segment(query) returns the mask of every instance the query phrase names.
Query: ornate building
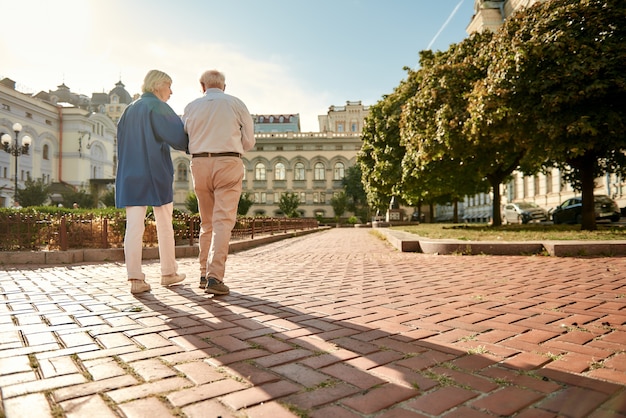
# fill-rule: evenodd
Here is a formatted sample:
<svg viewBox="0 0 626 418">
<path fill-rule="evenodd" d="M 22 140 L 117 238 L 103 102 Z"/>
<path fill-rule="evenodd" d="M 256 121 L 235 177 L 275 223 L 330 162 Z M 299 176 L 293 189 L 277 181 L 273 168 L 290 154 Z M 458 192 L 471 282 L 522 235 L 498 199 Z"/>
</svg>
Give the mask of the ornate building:
<svg viewBox="0 0 626 418">
<path fill-rule="evenodd" d="M 28 153 L 17 157 L 5 152 L 0 152 L 0 206 L 10 206 L 13 202 L 15 183 L 14 173 L 17 165 L 17 187 L 23 187 L 26 179 L 41 179 L 55 190 L 86 190 L 98 197 L 114 180 L 116 168 L 116 126 L 114 119 L 118 111 L 115 107 L 111 108 L 111 100 L 116 100 L 121 112 L 130 102 L 130 95 L 121 93 L 124 84 L 119 83 L 106 98 L 101 94 L 94 94 L 91 100 L 88 96 L 74 94 L 64 83 L 55 90 L 31 95 L 17 91 L 13 80 L 6 78 L 0 81 L 0 135 L 6 133 L 14 139 L 13 124 L 18 123 L 23 127 L 18 137 L 18 141 L 27 134 L 33 141 Z"/>
<path fill-rule="evenodd" d="M 345 106 L 330 106 L 327 114 L 318 116 L 320 132 L 300 133 L 298 115 L 254 115 L 257 146 L 245 154 L 243 161 L 245 169 L 243 192 L 248 194 L 255 202 L 249 211 L 248 215 L 276 216 L 282 214 L 277 206 L 282 193 L 297 193 L 301 202 L 298 209 L 301 215 L 307 217 L 333 217 L 334 213 L 330 201 L 335 194 L 343 190 L 342 181 L 347 169 L 356 163 L 356 156 L 361 147 L 361 133 L 365 118 L 369 113 L 369 107 L 362 105 L 360 101 L 348 101 Z M 261 125 L 261 121 L 266 121 L 265 126 Z"/>
</svg>

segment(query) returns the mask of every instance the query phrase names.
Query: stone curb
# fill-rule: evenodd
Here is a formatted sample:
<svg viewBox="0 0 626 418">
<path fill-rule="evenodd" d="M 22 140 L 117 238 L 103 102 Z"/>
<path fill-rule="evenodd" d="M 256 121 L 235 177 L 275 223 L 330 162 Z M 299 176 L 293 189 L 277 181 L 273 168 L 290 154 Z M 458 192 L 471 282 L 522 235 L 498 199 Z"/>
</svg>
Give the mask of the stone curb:
<svg viewBox="0 0 626 418">
<path fill-rule="evenodd" d="M 35 264 L 39 265 L 54 264 L 61 265 L 88 262 L 104 262 L 117 261 L 124 262 L 124 248 L 113 248 L 111 249 L 80 249 L 64 251 L 14 251 L 0 252 L 0 265 L 24 265 Z M 304 235 L 329 229 L 331 227 L 318 227 L 320 228 L 267 235 L 251 239 L 231 241 L 229 247 L 229 253 L 240 251 L 288 238 Z M 182 258 L 198 257 L 199 252 L 198 245 L 182 245 L 176 247 L 176 258 Z M 144 247 L 143 252 L 143 260 L 159 259 L 158 247 Z"/>
<path fill-rule="evenodd" d="M 433 239 L 421 237 L 417 235 L 403 231 L 394 230 L 387 228 L 375 228 L 379 232 L 397 249 L 403 252 L 414 252 L 445 255 L 453 254 L 464 255 L 532 255 L 545 254 L 558 257 L 598 256 L 608 257 L 617 256 L 626 256 L 626 241 L 530 241 L 526 242 L 496 241 L 467 241 L 447 239 Z"/>
</svg>

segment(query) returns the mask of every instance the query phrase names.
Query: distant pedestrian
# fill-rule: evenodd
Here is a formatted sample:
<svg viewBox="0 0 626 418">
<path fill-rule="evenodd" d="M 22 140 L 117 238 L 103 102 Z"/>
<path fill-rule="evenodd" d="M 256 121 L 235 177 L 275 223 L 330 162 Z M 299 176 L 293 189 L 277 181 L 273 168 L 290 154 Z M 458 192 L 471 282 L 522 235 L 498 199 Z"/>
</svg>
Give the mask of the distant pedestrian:
<svg viewBox="0 0 626 418">
<path fill-rule="evenodd" d="M 204 95 L 188 104 L 185 108 L 183 118 L 185 129 L 189 136 L 189 151 L 192 155 L 191 171 L 201 219 L 201 225 L 199 241 L 200 288 L 205 288 L 207 294 L 224 295 L 229 293 L 229 289 L 224 283 L 225 266 L 228 254 L 230 237 L 236 221 L 238 205 L 242 189 L 242 183 L 244 172 L 241 156 L 255 145 L 254 122 L 245 104 L 239 99 L 231 95 L 225 94 L 225 77 L 220 71 L 210 70 L 202 74 L 200 82 Z"/>
<path fill-rule="evenodd" d="M 131 283 L 131 293 L 139 293 L 149 291 L 151 287 L 145 280 L 145 275 L 142 270 L 142 259 L 144 224 L 147 206 L 152 206 L 155 215 L 159 254 L 161 266 L 161 284 L 167 286 L 182 282 L 185 278 L 185 274 L 179 274 L 175 256 L 175 244 L 172 220 L 173 210 L 173 179 L 174 171 L 169 147 L 179 150 L 186 150 L 188 141 L 181 119 L 166 102 L 172 94 L 171 86 L 172 80 L 167 74 L 158 70 L 150 70 L 144 80 L 141 97 L 127 106 L 118 123 L 117 136 L 118 163 L 115 187 L 117 208 L 126 208 L 126 231 L 124 241 L 124 250 L 128 279 Z"/>
</svg>

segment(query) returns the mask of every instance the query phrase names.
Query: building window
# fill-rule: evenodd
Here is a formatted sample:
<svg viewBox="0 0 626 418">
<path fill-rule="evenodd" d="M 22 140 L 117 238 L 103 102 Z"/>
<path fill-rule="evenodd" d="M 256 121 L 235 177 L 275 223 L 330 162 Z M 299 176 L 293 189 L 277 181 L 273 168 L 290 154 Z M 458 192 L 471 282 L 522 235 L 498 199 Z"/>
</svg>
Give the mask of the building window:
<svg viewBox="0 0 626 418">
<path fill-rule="evenodd" d="M 548 172 L 546 175 L 545 179 L 546 185 L 546 194 L 552 193 L 552 172 Z"/>
<path fill-rule="evenodd" d="M 339 162 L 337 162 L 334 167 L 333 174 L 333 179 L 336 180 L 342 180 L 345 176 L 345 167 L 343 163 Z"/>
<path fill-rule="evenodd" d="M 254 196 L 255 203 L 264 204 L 268 203 L 267 202 L 267 196 L 266 192 L 256 192 L 255 191 Z"/>
<path fill-rule="evenodd" d="M 353 122 L 351 125 L 351 132 L 357 132 L 357 123 Z"/>
<path fill-rule="evenodd" d="M 177 167 L 177 181 L 188 181 L 188 173 L 186 164 L 182 163 L 179 163 Z"/>
<path fill-rule="evenodd" d="M 279 162 L 279 163 L 276 164 L 275 169 L 275 180 L 285 180 L 285 172 L 286 174 L 285 166 L 284 164 Z"/>
<path fill-rule="evenodd" d="M 294 180 L 300 181 L 305 180 L 305 168 L 303 163 L 299 162 L 295 164 L 294 169 Z"/>
<path fill-rule="evenodd" d="M 255 167 L 255 180 L 264 181 L 266 180 L 266 168 L 263 163 L 257 163 Z"/>
<path fill-rule="evenodd" d="M 306 192 L 300 192 L 299 195 L 299 199 L 300 203 L 305 204 L 306 204 Z"/>
<path fill-rule="evenodd" d="M 44 144 L 42 151 L 43 159 L 44 160 L 49 160 L 49 146 L 48 144 Z"/>
<path fill-rule="evenodd" d="M 264 116 L 260 116 L 259 119 L 259 123 L 264 123 Z"/>
<path fill-rule="evenodd" d="M 337 132 L 341 133 L 344 132 L 344 127 L 343 123 L 338 123 L 337 126 Z"/>
<path fill-rule="evenodd" d="M 319 162 L 314 165 L 314 180 L 325 180 L 325 168 L 323 164 L 324 163 Z"/>
<path fill-rule="evenodd" d="M 319 201 L 320 204 L 326 204 L 326 193 L 324 192 L 320 192 L 320 196 Z"/>
</svg>

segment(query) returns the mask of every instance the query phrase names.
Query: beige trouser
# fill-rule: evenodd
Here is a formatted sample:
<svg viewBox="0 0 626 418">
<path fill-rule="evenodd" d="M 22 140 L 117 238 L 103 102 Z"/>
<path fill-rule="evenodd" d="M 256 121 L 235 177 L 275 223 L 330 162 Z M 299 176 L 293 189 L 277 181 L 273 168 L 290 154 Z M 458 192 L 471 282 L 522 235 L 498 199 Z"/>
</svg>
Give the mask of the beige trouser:
<svg viewBox="0 0 626 418">
<path fill-rule="evenodd" d="M 126 208 L 126 229 L 124 241 L 124 249 L 128 279 L 134 279 L 145 280 L 145 275 L 142 271 L 143 236 L 145 227 L 144 222 L 147 206 L 130 206 Z M 177 273 L 177 264 L 175 258 L 175 241 L 172 221 L 173 207 L 173 202 L 157 207 L 153 207 L 156 223 L 158 245 L 161 268 L 161 273 L 163 276 Z"/>
<path fill-rule="evenodd" d="M 201 219 L 201 226 L 199 240 L 199 260 L 201 276 L 214 278 L 223 281 L 232 230 L 236 222 L 239 199 L 241 194 L 244 169 L 241 159 L 237 157 L 201 157 L 192 159 L 191 171 Z"/>
</svg>

